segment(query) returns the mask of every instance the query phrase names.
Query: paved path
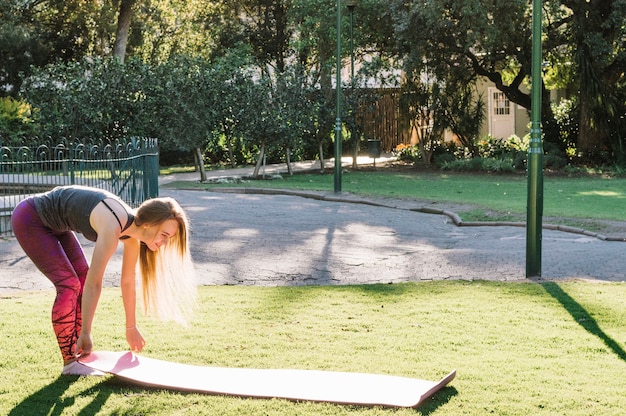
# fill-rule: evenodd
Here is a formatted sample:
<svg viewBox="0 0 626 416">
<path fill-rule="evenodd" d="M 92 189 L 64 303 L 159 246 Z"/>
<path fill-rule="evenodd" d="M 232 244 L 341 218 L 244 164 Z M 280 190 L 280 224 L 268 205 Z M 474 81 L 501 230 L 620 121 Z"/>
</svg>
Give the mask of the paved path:
<svg viewBox="0 0 626 416">
<path fill-rule="evenodd" d="M 407 202 L 392 206 L 378 206 L 375 201 L 363 200 L 350 195 L 314 192 L 281 194 L 189 191 L 161 188 L 161 195 L 175 197 L 186 209 L 193 223 L 191 245 L 200 285 L 328 285 L 442 280 L 447 279 L 519 281 L 525 279 L 526 232 L 524 227 L 506 226 L 482 226 L 460 227 L 454 224 L 450 216 L 416 212 L 422 208 Z M 592 236 L 553 230 L 543 230 L 542 275 L 544 279 L 588 278 L 610 281 L 624 281 L 623 253 L 626 243 L 601 240 Z M 51 284 L 36 270 L 14 239 L 0 240 L 0 294 L 53 288 Z M 120 256 L 116 255 L 110 264 L 105 278 L 106 286 L 118 286 Z M 89 259 L 93 248 L 93 243 L 82 240 Z M 162 180 L 190 179 L 179 175 Z"/>
</svg>

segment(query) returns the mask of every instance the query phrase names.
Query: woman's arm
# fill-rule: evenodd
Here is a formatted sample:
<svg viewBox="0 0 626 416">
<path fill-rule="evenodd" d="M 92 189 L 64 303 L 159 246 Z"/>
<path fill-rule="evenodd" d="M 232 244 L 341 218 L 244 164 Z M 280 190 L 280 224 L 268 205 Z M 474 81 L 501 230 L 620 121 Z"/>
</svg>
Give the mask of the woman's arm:
<svg viewBox="0 0 626 416">
<path fill-rule="evenodd" d="M 85 355 L 90 353 L 93 347 L 91 339 L 91 332 L 95 313 L 102 289 L 103 279 L 107 264 L 115 251 L 117 247 L 117 237 L 114 233 L 100 232 L 94 248 L 89 270 L 87 274 L 82 296 L 81 310 L 82 318 L 82 325 L 77 344 L 75 353 L 78 355 Z"/>
<path fill-rule="evenodd" d="M 124 241 L 124 249 L 121 276 L 121 284 L 122 296 L 125 314 L 126 330 L 126 338 L 131 351 L 140 352 L 144 346 L 145 342 L 137 327 L 136 320 L 136 269 L 139 252 L 139 242 L 135 239 L 131 238 Z"/>
<path fill-rule="evenodd" d="M 81 310 L 82 320 L 82 325 L 74 353 L 77 355 L 88 355 L 92 350 L 93 346 L 91 338 L 92 327 L 95 313 L 102 289 L 104 274 L 108 263 L 117 248 L 121 231 L 117 222 L 110 210 L 103 204 L 98 204 L 93 210 L 90 215 L 90 222 L 93 228 L 97 233 L 97 237 L 94 248 L 92 258 L 86 278 L 82 296 Z"/>
</svg>

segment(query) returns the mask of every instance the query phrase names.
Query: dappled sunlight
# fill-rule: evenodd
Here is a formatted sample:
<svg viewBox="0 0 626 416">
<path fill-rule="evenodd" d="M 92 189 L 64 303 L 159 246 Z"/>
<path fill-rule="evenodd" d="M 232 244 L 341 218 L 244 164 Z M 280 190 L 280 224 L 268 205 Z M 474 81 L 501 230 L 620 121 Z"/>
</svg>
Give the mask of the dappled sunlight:
<svg viewBox="0 0 626 416">
<path fill-rule="evenodd" d="M 625 198 L 626 196 L 624 193 L 620 192 L 604 190 L 594 190 L 590 191 L 578 192 L 577 195 L 586 196 L 595 196 L 610 197 Z"/>
<path fill-rule="evenodd" d="M 451 237 L 446 233 L 437 232 L 435 237 L 423 230 L 411 233 L 411 226 L 407 225 L 403 231 L 393 227 L 368 224 L 362 222 L 344 220 L 340 226 L 319 227 L 319 224 L 308 224 L 307 230 L 285 232 L 281 235 L 243 232 L 245 229 L 235 229 L 222 233 L 222 239 L 205 247 L 208 254 L 222 260 L 215 263 L 207 270 L 210 281 L 226 283 L 262 284 L 275 286 L 317 284 L 394 283 L 410 281 L 426 281 L 444 279 L 469 279 L 484 278 L 478 266 L 501 272 L 500 278 L 520 278 L 510 274 L 510 262 L 488 255 L 475 257 L 471 248 L 457 247 L 453 244 L 448 247 L 441 247 L 441 238 L 451 238 L 459 242 L 471 243 L 473 236 L 461 230 Z M 519 264 L 520 274 L 522 269 L 521 259 L 514 257 L 513 262 Z M 444 228 L 452 226 L 441 222 Z M 518 239 L 513 244 L 521 244 Z"/>
<path fill-rule="evenodd" d="M 258 234 L 258 230 L 253 229 L 249 228 L 234 228 L 232 229 L 226 230 L 223 234 L 224 239 L 225 238 L 240 237 L 246 237 L 250 238 Z"/>
<path fill-rule="evenodd" d="M 236 257 L 237 253 L 241 251 L 244 245 L 249 243 L 252 238 L 259 232 L 255 230 L 245 229 L 231 229 L 223 233 L 222 238 L 212 243 L 209 250 L 220 252 L 231 256 Z"/>
<path fill-rule="evenodd" d="M 271 286 L 333 285 L 443 280 L 525 280 L 525 263 L 526 241 L 524 229 L 519 227 L 460 227 L 453 224 L 447 216 L 347 202 L 335 202 L 285 195 L 209 194 L 182 190 L 179 195 L 184 195 L 193 226 L 191 241 L 192 251 L 201 284 L 231 284 Z M 563 232 L 544 230 L 542 276 L 548 278 L 586 277 L 597 278 L 599 274 L 611 280 L 622 279 L 619 263 L 621 256 L 614 253 L 613 247 L 596 238 Z"/>
<path fill-rule="evenodd" d="M 349 223 L 339 231 L 341 233 L 350 236 L 355 240 L 354 242 L 361 244 L 368 244 L 374 247 L 379 246 L 392 246 L 396 238 L 397 233 L 393 228 L 389 227 L 372 226 L 372 225 L 360 223 Z"/>
<path fill-rule="evenodd" d="M 513 275 L 509 272 L 511 261 L 502 262 L 502 258 L 488 255 L 472 259 L 472 250 L 461 245 L 472 245 L 476 236 L 469 230 L 456 227 L 441 216 L 353 204 L 331 203 L 292 198 L 291 203 L 279 209 L 277 202 L 285 197 L 270 197 L 245 199 L 245 205 L 240 195 L 236 198 L 237 212 L 246 211 L 245 218 L 216 207 L 215 222 L 200 233 L 211 238 L 200 247 L 209 264 L 204 264 L 203 282 L 209 284 L 252 284 L 280 286 L 285 285 L 381 283 L 446 279 L 468 279 L 485 278 L 478 266 L 488 266 L 503 271 L 503 278 L 519 278 L 523 269 L 519 258 L 512 259 L 516 270 Z M 521 244 L 516 239 L 513 244 Z"/>
<path fill-rule="evenodd" d="M 524 228 L 504 226 L 455 226 L 447 216 L 348 202 L 335 202 L 284 195 L 254 195 L 172 190 L 167 193 L 181 202 L 191 218 L 190 247 L 200 285 L 241 285 L 280 286 L 365 284 L 441 280 L 525 280 L 526 238 Z M 623 243 L 605 241 L 588 235 L 543 229 L 542 277 L 548 279 L 580 277 L 623 282 Z M 8 278 L 7 288 L 34 290 L 49 284 L 23 255 L 17 245 L 12 252 L 7 249 L 9 266 L 18 271 Z M 115 255 L 111 260 L 104 279 L 107 286 L 119 286 L 122 255 Z M 94 244 L 86 241 L 84 247 L 86 256 L 91 257 Z"/>
</svg>

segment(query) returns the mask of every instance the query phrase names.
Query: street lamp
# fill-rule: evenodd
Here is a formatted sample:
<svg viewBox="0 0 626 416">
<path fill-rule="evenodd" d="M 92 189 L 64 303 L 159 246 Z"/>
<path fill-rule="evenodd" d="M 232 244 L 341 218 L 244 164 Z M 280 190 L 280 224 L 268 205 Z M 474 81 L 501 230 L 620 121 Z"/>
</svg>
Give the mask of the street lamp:
<svg viewBox="0 0 626 416">
<path fill-rule="evenodd" d="M 354 94 L 355 85 L 354 84 L 354 38 L 353 34 L 354 20 L 354 10 L 358 3 L 358 0 L 346 0 L 346 4 L 350 17 L 350 46 L 351 68 L 351 116 L 350 120 L 351 124 L 351 137 L 353 144 L 353 167 L 355 170 L 357 166 L 358 146 L 358 142 L 356 130 L 356 110 L 355 106 L 356 102 Z"/>
<path fill-rule="evenodd" d="M 543 200 L 543 146 L 541 126 L 541 110 L 542 76 L 541 70 L 542 56 L 542 17 L 541 0 L 533 0 L 532 37 L 532 69 L 531 100 L 531 123 L 530 140 L 528 153 L 527 224 L 526 278 L 541 276 L 542 224 Z"/>
<path fill-rule="evenodd" d="M 342 134 L 341 111 L 341 38 L 342 16 L 341 12 L 342 8 L 342 0 L 337 0 L 337 4 L 336 43 L 337 47 L 336 54 L 336 111 L 335 134 L 335 150 L 334 179 L 334 190 L 336 193 L 341 192 L 342 188 Z M 351 13 L 357 3 L 357 0 L 346 0 L 346 4 Z"/>
<path fill-rule="evenodd" d="M 342 152 L 341 99 L 341 20 L 341 6 L 342 2 L 341 0 L 337 0 L 336 46 L 336 107 L 335 140 L 334 186 L 334 191 L 337 193 L 342 191 L 342 180 L 341 176 L 342 172 L 342 162 L 341 158 Z"/>
</svg>

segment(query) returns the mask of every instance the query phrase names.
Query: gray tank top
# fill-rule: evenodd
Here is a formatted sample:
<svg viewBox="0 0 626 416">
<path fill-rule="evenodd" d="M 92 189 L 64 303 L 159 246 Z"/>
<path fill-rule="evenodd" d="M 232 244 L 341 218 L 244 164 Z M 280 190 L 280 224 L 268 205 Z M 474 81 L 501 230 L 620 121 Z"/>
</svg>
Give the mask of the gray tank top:
<svg viewBox="0 0 626 416">
<path fill-rule="evenodd" d="M 90 223 L 90 214 L 99 203 L 106 199 L 113 199 L 121 201 L 116 195 L 104 190 L 79 186 L 61 186 L 34 197 L 35 207 L 44 225 L 55 231 L 71 231 L 82 233 L 89 241 L 96 241 L 98 235 Z M 133 215 L 129 214 L 124 226 L 118 217 L 121 230 L 128 228 L 134 219 Z"/>
</svg>

